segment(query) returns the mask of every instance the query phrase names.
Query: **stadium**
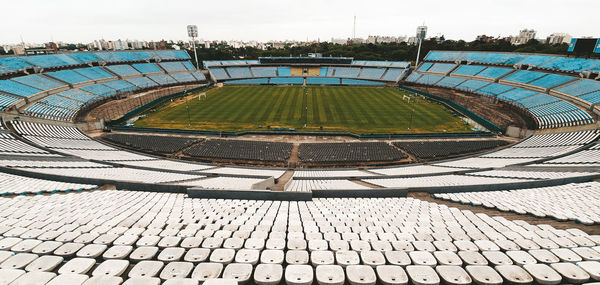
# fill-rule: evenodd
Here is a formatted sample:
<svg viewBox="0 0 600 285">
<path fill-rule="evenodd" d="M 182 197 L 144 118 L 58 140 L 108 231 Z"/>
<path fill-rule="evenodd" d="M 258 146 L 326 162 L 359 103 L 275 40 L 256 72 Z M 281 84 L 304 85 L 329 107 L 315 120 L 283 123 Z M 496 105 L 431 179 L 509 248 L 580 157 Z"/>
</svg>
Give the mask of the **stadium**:
<svg viewBox="0 0 600 285">
<path fill-rule="evenodd" d="M 195 61 L 193 50 L 159 50 L 81 51 L 25 56 L 0 56 L 0 206 L 0 284 L 481 284 L 597 284 L 600 280 L 600 135 L 600 58 L 580 56 L 498 51 L 430 50 L 420 62 L 365 60 L 351 57 L 297 56 Z"/>
</svg>

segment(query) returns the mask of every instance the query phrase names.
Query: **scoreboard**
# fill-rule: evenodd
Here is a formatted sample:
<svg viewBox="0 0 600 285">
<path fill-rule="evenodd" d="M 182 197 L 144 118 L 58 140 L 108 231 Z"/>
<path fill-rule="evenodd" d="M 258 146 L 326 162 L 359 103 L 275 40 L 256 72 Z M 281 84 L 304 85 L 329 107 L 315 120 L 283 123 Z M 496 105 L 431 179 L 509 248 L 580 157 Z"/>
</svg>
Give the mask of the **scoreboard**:
<svg viewBox="0 0 600 285">
<path fill-rule="evenodd" d="M 569 45 L 568 51 L 577 54 L 583 54 L 600 53 L 600 39 L 596 38 L 574 38 Z"/>
</svg>

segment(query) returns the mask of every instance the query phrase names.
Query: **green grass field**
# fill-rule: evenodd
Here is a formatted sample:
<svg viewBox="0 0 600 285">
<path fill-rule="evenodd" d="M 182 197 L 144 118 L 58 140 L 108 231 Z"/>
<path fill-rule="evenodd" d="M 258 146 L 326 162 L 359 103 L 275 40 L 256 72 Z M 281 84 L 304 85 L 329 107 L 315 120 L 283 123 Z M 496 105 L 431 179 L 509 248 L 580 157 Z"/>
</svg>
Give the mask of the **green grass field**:
<svg viewBox="0 0 600 285">
<path fill-rule="evenodd" d="M 305 88 L 298 86 L 228 86 L 210 90 L 200 97 L 196 94 L 180 99 L 148 112 L 133 125 L 143 127 L 230 131 L 267 130 L 267 126 L 289 128 L 294 128 L 298 131 L 319 131 L 322 125 L 324 131 L 335 131 L 350 132 L 359 134 L 372 133 L 441 132 L 469 132 L 472 128 L 442 105 L 427 100 L 411 98 L 410 104 L 403 96 L 409 93 L 393 88 L 376 87 L 310 86 Z M 189 106 L 190 121 L 188 121 L 187 106 Z"/>
</svg>

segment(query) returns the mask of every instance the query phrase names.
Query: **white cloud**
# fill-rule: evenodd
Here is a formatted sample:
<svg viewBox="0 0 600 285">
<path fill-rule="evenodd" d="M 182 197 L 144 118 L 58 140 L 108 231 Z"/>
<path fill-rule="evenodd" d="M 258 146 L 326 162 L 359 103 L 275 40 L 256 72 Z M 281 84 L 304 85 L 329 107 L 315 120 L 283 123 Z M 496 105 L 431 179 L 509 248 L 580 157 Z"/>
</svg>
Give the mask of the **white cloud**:
<svg viewBox="0 0 600 285">
<path fill-rule="evenodd" d="M 524 0 L 455 0 L 451 1 L 437 0 L 409 1 L 307 0 L 301 1 L 277 0 L 232 0 L 210 1 L 176 0 L 108 0 L 100 1 L 78 0 L 24 0 L 3 3 L 0 30 L 0 43 L 18 43 L 21 35 L 26 42 L 46 42 L 51 40 L 69 42 L 88 42 L 102 37 L 106 39 L 173 40 L 186 38 L 186 24 L 198 24 L 201 38 L 213 40 L 253 40 L 316 39 L 345 38 L 351 36 L 353 15 L 357 14 L 357 36 L 364 37 L 368 35 L 413 35 L 416 27 L 425 21 L 432 35 L 442 34 L 451 39 L 473 40 L 477 34 L 500 35 L 505 36 L 515 34 L 522 28 L 532 28 L 538 30 L 538 37 L 544 37 L 553 32 L 566 32 L 576 36 L 598 36 L 600 1 L 588 0 L 548 0 L 544 1 Z"/>
</svg>

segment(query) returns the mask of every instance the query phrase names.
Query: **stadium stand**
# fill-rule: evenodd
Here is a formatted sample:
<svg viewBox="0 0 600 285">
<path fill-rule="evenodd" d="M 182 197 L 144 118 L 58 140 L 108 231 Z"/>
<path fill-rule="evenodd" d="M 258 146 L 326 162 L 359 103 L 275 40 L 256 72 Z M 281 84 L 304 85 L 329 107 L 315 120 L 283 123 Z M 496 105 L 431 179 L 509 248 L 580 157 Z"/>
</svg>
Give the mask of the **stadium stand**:
<svg viewBox="0 0 600 285">
<path fill-rule="evenodd" d="M 314 163 L 319 162 L 359 162 L 382 161 L 396 161 L 407 158 L 407 155 L 385 143 L 377 142 L 371 142 L 369 143 L 306 143 L 300 144 L 299 153 L 299 157 L 302 162 Z"/>
<path fill-rule="evenodd" d="M 118 134 L 108 134 L 102 137 L 104 139 L 115 143 L 142 150 L 164 153 L 174 153 L 184 148 L 203 140 L 198 139 L 181 137 L 174 137 L 151 135 L 140 135 Z"/>
<path fill-rule="evenodd" d="M 26 97 L 39 93 L 41 90 L 21 84 L 10 80 L 0 80 L 0 91 L 5 92 L 3 93 L 8 93 L 19 96 Z"/>
<path fill-rule="evenodd" d="M 218 159 L 239 160 L 249 160 L 269 162 L 285 162 L 290 156 L 293 144 L 287 143 L 253 141 L 237 140 L 226 140 L 210 139 L 183 151 L 185 155 L 198 158 Z"/>
<path fill-rule="evenodd" d="M 302 77 L 272 77 L 274 78 L 270 78 L 269 83 L 272 84 L 284 85 L 286 84 L 295 85 L 299 85 L 303 84 L 304 81 Z"/>
</svg>

